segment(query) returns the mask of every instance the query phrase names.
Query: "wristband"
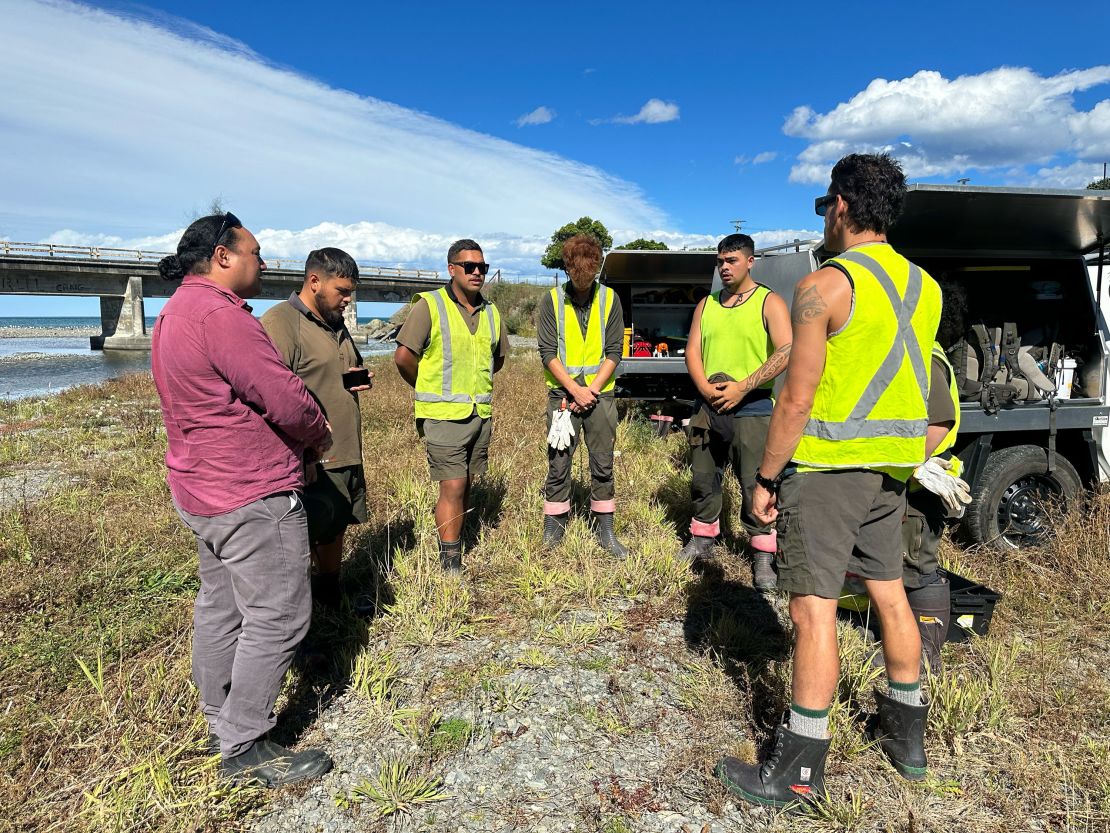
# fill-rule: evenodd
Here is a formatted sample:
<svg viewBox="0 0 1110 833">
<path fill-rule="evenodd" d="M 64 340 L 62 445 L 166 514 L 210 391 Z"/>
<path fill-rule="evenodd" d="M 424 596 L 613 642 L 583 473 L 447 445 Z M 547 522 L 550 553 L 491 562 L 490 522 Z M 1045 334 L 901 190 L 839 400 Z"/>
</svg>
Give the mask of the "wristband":
<svg viewBox="0 0 1110 833">
<path fill-rule="evenodd" d="M 782 481 L 782 474 L 773 479 L 764 477 L 757 469 L 755 476 L 755 480 L 757 484 L 763 487 L 772 494 L 777 494 Z"/>
</svg>

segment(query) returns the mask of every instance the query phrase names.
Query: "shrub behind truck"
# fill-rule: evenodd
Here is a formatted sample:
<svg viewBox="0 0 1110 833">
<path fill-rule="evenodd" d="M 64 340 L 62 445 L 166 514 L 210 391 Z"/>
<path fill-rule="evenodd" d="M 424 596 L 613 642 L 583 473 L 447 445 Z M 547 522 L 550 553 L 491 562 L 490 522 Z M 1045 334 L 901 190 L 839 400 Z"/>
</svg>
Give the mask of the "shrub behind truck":
<svg viewBox="0 0 1110 833">
<path fill-rule="evenodd" d="M 1042 541 L 1059 507 L 1077 498 L 1083 486 L 1110 480 L 1110 407 L 1106 396 L 1110 380 L 1110 300 L 1110 252 L 1110 192 L 1035 190 L 965 186 L 911 185 L 902 215 L 888 236 L 892 246 L 937 278 L 960 283 L 968 293 L 967 336 L 955 358 L 966 362 L 959 442 L 953 451 L 962 459 L 974 499 L 961 523 L 968 539 L 1013 548 Z M 715 274 L 715 252 L 611 252 L 603 268 L 603 279 L 622 293 L 627 328 L 663 335 L 672 355 L 666 358 L 627 356 L 618 369 L 617 395 L 651 400 L 679 409 L 695 397 L 681 356 L 695 300 L 721 285 Z M 752 277 L 791 301 L 795 284 L 827 256 L 816 240 L 758 251 Z M 672 290 L 690 294 L 682 303 Z M 994 368 L 991 378 L 976 376 Z"/>
</svg>

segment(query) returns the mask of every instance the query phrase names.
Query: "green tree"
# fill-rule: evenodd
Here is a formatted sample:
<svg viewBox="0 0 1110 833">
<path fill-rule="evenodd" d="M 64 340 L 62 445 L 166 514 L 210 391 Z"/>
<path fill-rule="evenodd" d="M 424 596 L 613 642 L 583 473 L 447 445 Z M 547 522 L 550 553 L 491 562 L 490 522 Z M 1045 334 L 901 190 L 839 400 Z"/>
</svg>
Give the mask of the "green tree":
<svg viewBox="0 0 1110 833">
<path fill-rule="evenodd" d="M 1098 190 L 1110 190 L 1110 177 L 1095 180 L 1087 185 L 1087 189 Z"/>
<path fill-rule="evenodd" d="M 592 236 L 600 242 L 603 252 L 612 247 L 612 237 L 602 222 L 586 216 L 579 218 L 576 222 L 566 224 L 553 233 L 551 237 L 551 242 L 545 251 L 541 259 L 541 263 L 544 267 L 554 269 L 565 269 L 562 254 L 563 245 L 565 241 L 578 234 L 587 234 Z"/>
<path fill-rule="evenodd" d="M 653 240 L 640 238 L 615 248 L 618 250 L 656 250 L 667 251 L 668 247 L 665 243 Z"/>
</svg>

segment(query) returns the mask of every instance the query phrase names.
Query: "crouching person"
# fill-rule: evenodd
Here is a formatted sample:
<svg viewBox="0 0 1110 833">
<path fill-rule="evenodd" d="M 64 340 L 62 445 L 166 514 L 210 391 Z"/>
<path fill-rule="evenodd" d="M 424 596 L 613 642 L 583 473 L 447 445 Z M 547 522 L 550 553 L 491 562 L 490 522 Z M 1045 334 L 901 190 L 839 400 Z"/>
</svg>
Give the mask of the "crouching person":
<svg viewBox="0 0 1110 833">
<path fill-rule="evenodd" d="M 576 235 L 563 244 L 563 261 L 570 281 L 553 289 L 539 304 L 538 344 L 548 389 L 547 408 L 549 470 L 545 487 L 543 544 L 555 547 L 562 541 L 569 518 L 572 485 L 571 470 L 573 455 L 583 434 L 588 448 L 591 479 L 591 511 L 597 539 L 602 548 L 620 560 L 629 553 L 614 531 L 614 448 L 618 420 L 614 392 L 614 374 L 621 357 L 624 329 L 622 306 L 615 292 L 595 280 L 603 258 L 600 243 L 590 235 Z"/>
</svg>

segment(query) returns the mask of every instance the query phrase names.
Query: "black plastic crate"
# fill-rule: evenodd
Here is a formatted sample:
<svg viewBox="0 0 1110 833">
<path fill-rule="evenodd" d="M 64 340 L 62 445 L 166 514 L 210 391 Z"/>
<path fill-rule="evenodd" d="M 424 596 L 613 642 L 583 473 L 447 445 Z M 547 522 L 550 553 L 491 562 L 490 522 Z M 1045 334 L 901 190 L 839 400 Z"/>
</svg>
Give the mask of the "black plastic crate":
<svg viewBox="0 0 1110 833">
<path fill-rule="evenodd" d="M 946 637 L 948 642 L 964 642 L 969 640 L 971 633 L 986 635 L 991 621 L 996 603 L 1002 598 L 1002 594 L 951 572 L 940 570 L 941 575 L 948 578 L 950 587 L 951 607 L 950 621 Z"/>
</svg>

